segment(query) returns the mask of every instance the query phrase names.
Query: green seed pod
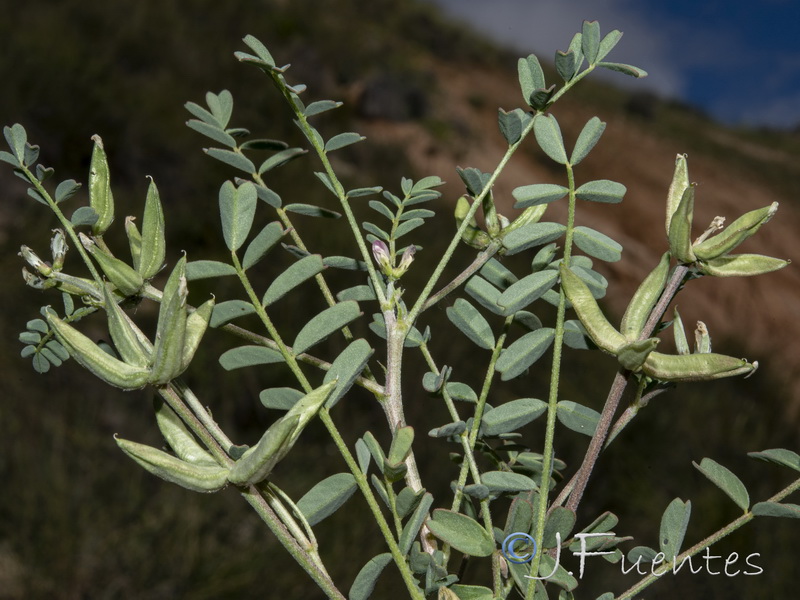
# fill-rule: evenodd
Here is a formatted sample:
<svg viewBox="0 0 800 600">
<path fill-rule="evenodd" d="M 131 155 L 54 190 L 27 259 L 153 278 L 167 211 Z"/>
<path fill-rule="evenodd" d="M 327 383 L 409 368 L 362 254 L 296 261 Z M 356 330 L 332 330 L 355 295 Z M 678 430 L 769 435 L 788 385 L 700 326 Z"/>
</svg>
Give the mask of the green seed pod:
<svg viewBox="0 0 800 600">
<path fill-rule="evenodd" d="M 683 323 L 676 307 L 674 310 L 673 331 L 676 346 L 678 354 L 683 355 L 687 355 L 691 353 Z"/>
<path fill-rule="evenodd" d="M 665 252 L 658 265 L 642 282 L 632 298 L 623 316 L 621 323 L 621 332 L 627 339 L 634 341 L 639 337 L 653 309 L 664 291 L 668 277 L 670 261 L 670 252 Z"/>
<path fill-rule="evenodd" d="M 671 221 L 679 205 L 685 191 L 690 185 L 688 174 L 687 156 L 678 154 L 675 163 L 675 168 L 672 181 L 668 191 L 666 211 L 666 232 L 669 236 Z"/>
<path fill-rule="evenodd" d="M 141 253 L 142 237 L 135 223 L 135 217 L 127 216 L 125 222 L 125 228 L 129 243 L 130 250 L 132 258 L 132 263 L 135 269 L 139 272 Z"/>
<path fill-rule="evenodd" d="M 758 275 L 778 270 L 790 264 L 790 261 L 756 254 L 740 254 L 723 256 L 707 261 L 702 261 L 697 264 L 699 271 L 706 275 L 719 277 L 748 276 Z"/>
<path fill-rule="evenodd" d="M 83 233 L 80 233 L 80 241 L 93 257 L 110 282 L 114 284 L 117 288 L 124 296 L 129 297 L 137 295 L 140 291 L 144 283 L 142 276 L 133 268 L 121 260 L 110 255 L 98 247 L 96 243 Z"/>
<path fill-rule="evenodd" d="M 124 452 L 149 472 L 167 481 L 174 483 L 192 491 L 208 493 L 218 491 L 227 484 L 228 469 L 217 465 L 209 465 L 191 464 L 155 448 L 119 438 L 114 438 L 118 445 Z"/>
<path fill-rule="evenodd" d="M 147 369 L 130 365 L 111 356 L 103 350 L 89 338 L 71 326 L 60 319 L 54 313 L 47 313 L 47 319 L 59 341 L 76 361 L 99 378 L 113 386 L 126 390 L 138 389 L 144 387 L 147 382 L 148 373 Z"/>
<path fill-rule="evenodd" d="M 565 267 L 562 262 L 560 270 L 562 288 L 592 340 L 597 346 L 608 353 L 616 355 L 619 350 L 628 343 L 625 337 L 612 326 L 603 314 L 589 289 L 576 273 Z"/>
<path fill-rule="evenodd" d="M 693 247 L 694 254 L 701 260 L 708 260 L 723 256 L 735 248 L 758 230 L 764 224 L 769 221 L 778 209 L 778 203 L 774 201 L 773 205 L 745 213 L 720 233 L 698 244 Z"/>
<path fill-rule="evenodd" d="M 268 429 L 257 444 L 248 450 L 244 454 L 233 466 L 228 477 L 231 482 L 238 485 L 251 485 L 264 480 L 291 449 L 302 431 L 308 423 L 318 412 L 338 382 L 337 378 L 311 392 L 302 398 L 281 418 Z"/>
<path fill-rule="evenodd" d="M 95 143 L 91 159 L 89 182 L 89 192 L 90 206 L 98 214 L 98 219 L 92 226 L 92 234 L 101 236 L 109 227 L 114 219 L 114 201 L 110 186 L 110 176 L 107 158 L 100 135 L 95 135 L 91 138 Z"/>
<path fill-rule="evenodd" d="M 617 355 L 618 360 L 622 367 L 633 372 L 637 372 L 641 369 L 647 358 L 660 342 L 659 338 L 650 338 L 643 340 L 638 340 L 625 345 L 619 351 Z"/>
<path fill-rule="evenodd" d="M 164 385 L 182 373 L 182 360 L 185 343 L 187 316 L 186 300 L 188 292 L 185 274 L 186 260 L 184 255 L 177 263 L 164 288 L 155 338 L 153 360 L 149 382 L 156 385 Z"/>
<path fill-rule="evenodd" d="M 156 397 L 156 418 L 159 429 L 170 447 L 180 459 L 192 464 L 210 466 L 219 466 L 211 454 L 204 449 L 186 427 L 183 422 L 173 410 L 164 402 Z"/>
<path fill-rule="evenodd" d="M 131 365 L 144 368 L 148 366 L 151 354 L 141 342 L 142 333 L 129 319 L 110 292 L 106 286 L 104 290 L 105 306 L 108 318 L 109 331 L 115 347 L 124 362 Z"/>
<path fill-rule="evenodd" d="M 484 197 L 482 205 L 485 223 L 490 237 L 495 238 L 500 232 L 501 228 L 500 223 L 494 202 L 492 193 L 490 190 Z"/>
<path fill-rule="evenodd" d="M 491 241 L 489 235 L 478 228 L 476 219 L 473 216 L 462 235 L 462 240 L 473 248 L 480 249 L 485 249 Z M 457 228 L 461 227 L 470 209 L 471 205 L 468 199 L 464 195 L 457 200 L 455 212 L 455 216 Z"/>
<path fill-rule="evenodd" d="M 691 185 L 686 188 L 670 223 L 669 230 L 669 245 L 671 253 L 679 263 L 687 264 L 695 262 L 696 258 L 692 249 L 692 229 L 695 185 Z"/>
<path fill-rule="evenodd" d="M 734 376 L 751 374 L 759 367 L 757 362 L 749 363 L 744 360 L 724 355 L 714 353 L 679 355 L 667 355 L 656 352 L 652 352 L 647 358 L 643 366 L 644 373 L 652 378 L 664 381 L 682 382 L 687 381 L 702 381 Z"/>
<path fill-rule="evenodd" d="M 141 239 L 141 251 L 139 264 L 137 269 L 144 279 L 149 280 L 158 273 L 164 264 L 166 243 L 165 236 L 165 224 L 162 206 L 157 188 L 152 178 L 147 194 L 142 224 Z"/>
<path fill-rule="evenodd" d="M 528 207 L 513 221 L 508 226 L 503 229 L 503 236 L 509 232 L 531 223 L 536 223 L 540 221 L 547 208 L 548 204 L 541 204 Z"/>
<path fill-rule="evenodd" d="M 193 357 L 208 326 L 213 310 L 215 302 L 212 298 L 193 311 L 187 318 L 183 352 L 182 351 L 181 371 L 185 371 L 188 367 Z"/>
<path fill-rule="evenodd" d="M 103 293 L 102 286 L 93 280 L 71 276 L 61 272 L 53 272 L 52 279 L 58 289 L 68 294 L 80 296 L 85 299 L 86 304 L 97 305 L 103 303 Z"/>
<path fill-rule="evenodd" d="M 710 335 L 706 326 L 702 321 L 698 321 L 695 331 L 695 353 L 702 354 L 711 353 L 711 342 Z"/>
</svg>

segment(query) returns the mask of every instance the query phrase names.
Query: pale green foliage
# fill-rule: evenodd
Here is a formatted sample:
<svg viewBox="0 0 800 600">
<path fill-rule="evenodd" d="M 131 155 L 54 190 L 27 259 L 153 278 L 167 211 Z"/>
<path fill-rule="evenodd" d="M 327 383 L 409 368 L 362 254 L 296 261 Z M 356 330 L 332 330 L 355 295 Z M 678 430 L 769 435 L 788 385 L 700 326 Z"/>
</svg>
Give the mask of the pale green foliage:
<svg viewBox="0 0 800 600">
<path fill-rule="evenodd" d="M 25 325 L 22 353 L 41 374 L 71 357 L 95 375 L 124 390 L 152 386 L 165 402 L 157 405 L 157 421 L 170 452 L 119 439 L 121 449 L 155 476 L 202 493 L 234 485 L 329 598 L 345 598 L 322 564 L 313 527 L 340 508 L 358 489 L 388 548 L 363 566 L 349 590 L 351 600 L 369 598 L 383 570 L 394 561 L 409 597 L 481 599 L 521 596 L 570 598 L 579 581 L 548 555 L 563 545 L 573 550 L 582 543 L 571 532 L 609 533 L 602 547 L 617 561 L 628 539 L 610 533 L 619 521 L 611 512 L 592 519 L 577 510 L 597 456 L 653 397 L 672 383 L 751 374 L 758 364 L 711 351 L 710 334 L 700 323 L 692 353 L 679 315 L 672 324 L 679 354 L 656 353 L 658 324 L 679 288 L 698 276 L 755 275 L 787 266 L 787 260 L 729 253 L 774 216 L 778 204 L 745 214 L 720 234 L 717 223 L 696 241 L 692 236 L 695 194 L 685 157 L 679 156 L 667 200 L 665 254 L 635 293 L 618 329 L 598 304 L 610 287 L 594 263 L 626 260 L 622 245 L 601 231 L 574 224 L 579 202 L 620 203 L 627 191 L 623 184 L 605 179 L 582 181 L 574 168 L 601 146 L 605 123 L 592 116 L 569 149 L 552 108 L 561 97 L 597 67 L 641 77 L 647 74 L 634 66 L 603 61 L 622 36 L 615 30 L 601 38 L 599 23 L 587 21 L 554 63 L 561 81 L 549 85 L 536 56 L 519 59 L 518 72 L 524 106 L 498 112 L 498 125 L 508 150 L 491 173 L 470 167 L 456 169 L 465 189 L 455 206 L 455 229 L 439 235 L 449 240 L 442 256 L 426 256 L 420 228 L 442 208 L 441 177 L 402 178 L 396 192 L 376 186 L 346 190 L 328 156 L 366 138 L 352 131 L 325 137 L 312 123 L 317 116 L 340 107 L 340 101 L 302 99 L 306 86 L 287 82 L 288 65 L 280 68 L 264 45 L 250 35 L 244 41 L 252 53 L 236 52 L 237 59 L 263 70 L 285 100 L 306 143 L 304 149 L 266 138 L 251 138 L 248 129 L 231 126 L 235 101 L 228 90 L 205 95 L 205 106 L 189 101 L 190 127 L 215 145 L 204 152 L 234 170 L 217 194 L 222 240 L 230 260 L 178 259 L 162 291 L 151 283 L 166 259 L 165 217 L 155 181 L 148 189 L 141 232 L 130 216 L 124 224 L 131 260 L 112 255 L 102 236 L 119 235 L 106 151 L 96 135 L 88 182 L 88 202 L 66 218 L 59 205 L 78 196 L 80 184 L 66 179 L 49 192 L 52 170 L 36 164 L 38 152 L 19 123 L 3 130 L 10 151 L 0 155 L 29 186 L 30 197 L 51 209 L 60 225 L 51 242 L 52 265 L 23 245 L 20 254 L 33 271 L 23 271 L 28 286 L 61 291 L 63 319 L 51 307 Z M 267 388 L 259 395 L 264 407 L 284 412 L 252 447 L 232 443 L 181 378 L 210 325 L 245 341 L 218 357 L 222 369 L 287 367 L 296 380 L 292 387 Z M 317 417 L 329 431 L 349 471 L 327 475 L 296 502 L 276 486 L 274 470 Z M 619 362 L 617 378 L 602 412 L 558 396 L 564 346 L 605 351 Z M 428 433 L 443 454 L 453 449 L 452 498 L 434 498 L 419 477 L 420 425 L 405 422 L 404 401 L 427 393 L 444 406 L 449 418 Z M 558 182 L 534 182 L 514 188 L 516 218 L 500 215 L 492 192 L 508 161 L 531 135 L 543 154 L 564 170 Z M 353 385 L 365 389 L 384 410 L 391 443 L 385 448 L 370 431 L 361 432 L 353 453 L 334 424 L 335 406 L 359 407 L 346 399 Z M 798 517 L 797 506 L 778 502 L 800 485 L 800 480 L 753 508 L 745 484 L 727 468 L 706 457 L 696 467 L 751 518 L 755 515 Z M 311 152 L 318 166 L 306 170 L 337 210 L 306 201 L 286 204 L 269 182 L 274 170 Z M 437 336 L 451 336 L 460 344 L 474 344 L 485 363 L 480 390 L 460 381 L 471 375 L 439 363 L 428 341 Z M 498 383 L 525 377 L 530 367 L 547 356 L 553 360 L 548 398 L 517 398 L 492 406 Z M 658 539 L 668 565 L 679 555 L 690 519 L 692 503 L 675 498 L 663 514 Z M 329 219 L 326 226 L 347 229 L 358 252 L 353 256 L 327 255 L 326 240 L 302 237 L 305 217 Z M 235 276 L 242 288 L 241 298 L 189 306 L 189 282 Z M 569 483 L 563 482 L 564 463 L 554 457 L 556 432 L 580 442 L 592 438 L 581 468 Z M 460 582 L 453 553 L 487 558 L 493 589 Z M 125 309 L 132 300 L 160 303 L 156 338 L 149 340 Z M 105 310 L 114 347 L 100 346 L 74 327 L 84 316 Z M 288 302 L 301 303 L 312 294 L 327 305 L 304 323 L 290 325 L 284 317 Z M 529 565 L 507 560 L 506 537 L 521 533 L 536 544 Z M 800 471 L 797 453 L 777 448 L 753 456 Z M 441 275 L 458 251 L 473 260 L 450 284 L 440 285 Z M 422 313 L 444 300 L 448 321 L 432 331 Z M 80 255 L 89 277 L 64 273 L 67 248 Z M 405 377 L 404 360 L 422 358 L 428 368 L 421 382 Z M 614 423 L 616 406 L 627 384 L 637 388 L 630 409 Z M 567 202 L 568 216 L 565 223 L 543 220 L 549 203 Z M 427 281 L 420 289 L 404 289 L 406 273 L 426 265 Z M 522 438 L 518 433 L 546 414 L 545 439 Z M 555 321 L 545 325 L 530 309 L 544 302 L 557 307 Z M 349 272 L 357 283 L 333 293 L 331 270 Z M 527 271 L 513 272 L 503 257 L 523 254 L 531 259 Z M 266 258 L 278 271 L 268 282 L 254 274 Z M 373 315 L 366 337 L 355 337 L 349 326 L 362 324 L 365 314 Z M 657 551 L 638 545 L 627 556 L 653 561 Z M 259 322 L 255 332 L 235 325 L 246 316 Z M 548 581 L 534 584 L 528 576 L 553 572 Z M 620 597 L 627 598 L 653 581 L 646 579 Z M 377 222 L 358 220 L 369 208 Z M 254 223 L 265 218 L 272 221 L 254 232 Z M 721 529 L 725 535 L 745 521 Z"/>
</svg>

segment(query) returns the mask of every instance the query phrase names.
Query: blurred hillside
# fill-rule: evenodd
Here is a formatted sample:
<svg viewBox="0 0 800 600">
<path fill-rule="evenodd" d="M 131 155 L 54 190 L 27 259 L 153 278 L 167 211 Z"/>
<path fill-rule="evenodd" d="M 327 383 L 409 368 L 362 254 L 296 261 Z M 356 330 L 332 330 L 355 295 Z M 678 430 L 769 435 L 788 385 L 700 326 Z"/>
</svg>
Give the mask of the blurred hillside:
<svg viewBox="0 0 800 600">
<path fill-rule="evenodd" d="M 492 169 L 506 148 L 497 130 L 497 106 L 509 110 L 521 106 L 514 55 L 447 21 L 422 2 L 342 0 L 330 4 L 304 0 L 79 3 L 57 0 L 25 4 L 1 0 L 0 38 L 6 40 L 0 67 L 2 124 L 22 123 L 59 179 L 86 181 L 93 133 L 101 135 L 108 150 L 120 228 L 123 215 L 140 213 L 149 175 L 157 182 L 166 209 L 170 265 L 185 249 L 193 259 L 222 257 L 216 198 L 218 186 L 233 173 L 202 153 L 206 140 L 186 127 L 185 101 L 201 102 L 206 90 L 230 89 L 235 101 L 233 125 L 248 127 L 255 135 L 302 144 L 285 108 L 261 72 L 237 63 L 232 55 L 248 32 L 266 43 L 279 63 L 292 63 L 289 78 L 309 85 L 309 98 L 344 100 L 346 105 L 320 122 L 324 134 L 358 130 L 369 139 L 338 154 L 335 166 L 349 187 L 380 185 L 396 191 L 401 176 L 439 175 L 446 181 L 440 219 L 422 229 L 423 253 L 435 253 L 453 232 L 452 206 L 462 191 L 454 166 Z M 209 498 L 169 486 L 143 472 L 117 450 L 112 434 L 159 446 L 147 392 L 122 393 L 90 380 L 73 362 L 39 377 L 19 355 L 17 336 L 42 305 L 58 299 L 24 287 L 18 248 L 24 242 L 46 257 L 51 222 L 8 168 L 0 168 L 0 267 L 3 279 L 0 360 L 4 377 L 0 417 L 0 600 L 24 598 L 316 598 L 300 569 L 267 534 L 232 490 Z M 680 296 L 681 314 L 688 327 L 700 318 L 709 326 L 717 350 L 759 361 L 762 367 L 751 379 L 678 389 L 654 402 L 598 471 L 587 511 L 632 509 L 624 530 L 653 543 L 659 514 L 674 496 L 691 494 L 698 523 L 689 535 L 698 537 L 736 516 L 691 468 L 691 461 L 710 455 L 749 479 L 751 496 L 760 500 L 783 484 L 783 474 L 753 468 L 744 453 L 769 447 L 798 447 L 800 343 L 800 274 L 791 268 L 754 279 L 693 282 Z M 695 214 L 698 229 L 718 214 L 732 220 L 745 211 L 780 201 L 779 215 L 747 245 L 747 250 L 795 260 L 800 219 L 800 134 L 788 132 L 728 130 L 685 106 L 587 81 L 555 109 L 569 146 L 587 119 L 596 114 L 609 125 L 598 147 L 577 171 L 580 181 L 606 177 L 626 184 L 629 193 L 622 205 L 580 206 L 577 219 L 617 239 L 625 248 L 622 261 L 606 268 L 610 285 L 609 310 L 620 315 L 636 284 L 665 250 L 664 201 L 676 153 L 688 153 L 691 179 L 699 183 Z M 770 577 L 741 579 L 684 577 L 654 586 L 650 598 L 672 598 L 678 589 L 689 597 L 791 597 L 793 524 L 767 522 L 733 537 L 730 548 L 758 548 Z M 232 342 L 217 334 L 188 378 L 221 423 L 243 441 L 255 440 L 271 419 L 257 401 L 258 390 L 282 384 L 284 373 L 229 375 L 216 366 L 217 355 Z M 383 549 L 373 529 L 358 520 L 363 505 L 356 500 L 319 526 L 325 558 L 339 557 L 330 574 L 345 590 L 365 561 Z M 313 427 L 276 473 L 287 492 L 299 496 L 316 481 L 342 467 L 324 430 Z M 561 182 L 563 175 L 531 144 L 510 163 L 495 193 L 504 215 L 513 216 L 511 190 L 526 183 Z M 287 201 L 329 203 L 306 158 L 279 170 L 271 182 Z M 336 417 L 348 426 L 348 442 L 369 428 L 385 441 L 383 414 L 358 395 Z M 577 362 L 563 393 L 600 409 L 609 375 L 593 390 L 593 373 Z M 343 253 L 353 252 L 343 228 L 300 220 L 309 238 Z M 468 370 L 469 349 L 444 337 L 432 340 L 441 362 Z M 419 389 L 420 402 L 408 406 L 409 420 L 426 432 L 443 413 L 428 414 L 428 399 Z M 422 468 L 446 492 L 447 457 Z M 314 306 L 286 306 L 285 319 L 302 319 Z M 389 569 L 374 597 L 393 598 Z M 230 281 L 213 290 L 220 300 L 238 293 Z M 599 576 L 584 589 L 606 584 L 624 590 L 620 581 Z M 564 447 L 559 455 L 572 464 L 583 448 Z M 633 64 L 623 40 L 612 56 Z M 516 382 L 512 393 L 531 395 L 526 387 Z M 143 305 L 141 317 L 153 319 L 153 310 Z"/>
</svg>

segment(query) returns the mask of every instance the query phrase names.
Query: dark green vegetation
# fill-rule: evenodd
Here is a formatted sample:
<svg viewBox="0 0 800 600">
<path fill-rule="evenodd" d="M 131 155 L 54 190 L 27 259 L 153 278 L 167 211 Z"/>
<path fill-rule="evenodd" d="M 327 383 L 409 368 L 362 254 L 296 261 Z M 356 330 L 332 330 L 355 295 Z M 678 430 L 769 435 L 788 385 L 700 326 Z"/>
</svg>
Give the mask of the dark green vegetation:
<svg viewBox="0 0 800 600">
<path fill-rule="evenodd" d="M 380 121 L 420 120 L 448 156 L 497 133 L 447 118 L 439 99 L 446 85 L 431 68 L 431 58 L 466 70 L 503 69 L 513 81 L 515 57 L 486 45 L 473 35 L 446 25 L 417 3 L 343 1 L 324 14 L 318 2 L 193 2 L 190 13 L 171 4 L 109 2 L 94 8 L 70 2 L 48 2 L 26 10 L 6 0 L 0 30 L 8 49 L 0 65 L 3 84 L 0 106 L 3 123 L 22 122 L 60 176 L 85 181 L 93 133 L 101 133 L 108 149 L 120 214 L 139 213 L 149 173 L 158 183 L 167 213 L 170 264 L 185 250 L 193 257 L 213 258 L 219 252 L 216 189 L 231 173 L 201 153 L 205 140 L 183 126 L 185 100 L 199 101 L 209 87 L 231 89 L 236 101 L 235 120 L 263 136 L 298 141 L 284 108 L 258 72 L 238 65 L 231 55 L 246 32 L 267 41 L 281 62 L 292 62 L 295 76 L 310 85 L 310 94 L 348 101 L 324 126 L 339 132 L 352 117 L 380 117 Z M 115 446 L 111 434 L 159 445 L 146 394 L 118 392 L 88 377 L 73 364 L 39 377 L 18 356 L 17 344 L 0 346 L 5 392 L 0 408 L 0 474 L 4 483 L 0 504 L 0 598 L 176 598 L 309 597 L 307 579 L 233 492 L 206 498 L 169 486 L 138 469 Z M 778 392 L 764 388 L 766 376 L 749 380 L 717 383 L 659 397 L 657 404 L 680 403 L 686 412 L 648 410 L 627 435 L 650 445 L 647 454 L 623 443 L 611 450 L 589 490 L 586 513 L 612 508 L 628 516 L 622 526 L 642 543 L 653 544 L 659 514 L 676 493 L 693 500 L 698 538 L 729 520 L 734 512 L 690 465 L 701 456 L 711 455 L 744 476 L 753 472 L 744 452 L 769 446 L 796 446 L 796 434 L 784 428 Z M 682 108 L 655 101 L 650 112 L 631 111 L 629 94 L 589 84 L 573 102 L 597 102 L 605 117 L 645 123 L 669 145 L 696 156 L 730 156 L 733 170 L 747 169 L 773 192 L 797 193 L 798 175 L 796 138 L 783 134 L 726 131 Z M 652 587 L 651 598 L 674 598 L 679 587 L 687 597 L 788 597 L 796 526 L 765 521 L 734 536 L 717 554 L 762 552 L 762 577 L 687 576 Z M 4 307 L 3 340 L 13 340 L 31 315 L 16 308 L 39 303 L 39 293 L 22 286 L 18 245 L 48 239 L 40 207 L 27 200 L 18 181 L 3 169 L 0 214 Z M 244 440 L 252 440 L 271 418 L 257 401 L 258 390 L 280 384 L 281 371 L 235 379 L 215 368 L 216 357 L 230 342 L 218 335 L 189 377 L 217 418 Z M 367 558 L 382 550 L 379 539 L 356 501 L 320 526 L 321 541 L 336 581 L 349 582 Z M 431 172 L 413 172 L 397 137 L 371 137 L 344 155 L 352 185 L 397 186 L 401 175 L 420 177 Z M 299 495 L 339 463 L 323 430 L 312 426 L 276 475 L 289 493 Z M 274 187 L 304 196 L 324 194 L 300 160 L 280 172 Z M 354 432 L 379 428 L 384 416 L 356 394 L 339 414 Z M 607 382 L 575 362 L 575 378 L 568 377 L 563 396 L 580 401 L 587 381 L 600 382 L 586 403 L 600 404 Z M 358 91 L 388 89 L 403 100 L 397 106 L 379 96 L 377 115 Z M 443 362 L 466 371 L 469 358 L 455 346 L 439 350 Z M 592 578 L 617 578 L 618 567 L 590 564 L 584 591 L 594 587 Z M 446 463 L 430 462 L 422 479 L 447 485 Z M 428 225 L 433 252 L 437 226 L 452 231 L 451 208 L 444 204 L 438 225 Z M 496 110 L 476 89 L 466 100 L 477 113 Z M 754 496 L 776 489 L 780 481 L 749 482 Z M 582 451 L 564 446 L 558 455 L 571 464 Z M 392 581 L 384 579 L 375 597 L 391 597 Z M 419 450 L 421 456 L 441 442 L 430 441 Z M 285 318 L 305 318 L 301 306 Z M 765 154 L 764 141 L 782 157 Z M 191 508 L 175 509 L 178 496 Z M 455 180 L 455 173 L 438 172 L 444 179 Z M 419 403 L 430 401 L 420 390 Z"/>
</svg>

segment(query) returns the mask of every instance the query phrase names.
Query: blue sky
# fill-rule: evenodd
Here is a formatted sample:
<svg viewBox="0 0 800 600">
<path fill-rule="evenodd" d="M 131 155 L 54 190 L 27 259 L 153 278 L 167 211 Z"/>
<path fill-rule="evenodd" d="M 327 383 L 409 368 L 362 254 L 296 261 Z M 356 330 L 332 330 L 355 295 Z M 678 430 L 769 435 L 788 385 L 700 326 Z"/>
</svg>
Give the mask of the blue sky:
<svg viewBox="0 0 800 600">
<path fill-rule="evenodd" d="M 800 124 L 800 0 L 538 0 L 429 0 L 490 36 L 526 54 L 532 52 L 543 58 L 552 56 L 555 49 L 565 49 L 584 19 L 600 21 L 602 33 L 617 28 L 626 34 L 608 59 L 636 65 L 648 71 L 650 77 L 641 81 L 627 81 L 625 76 L 616 73 L 609 76 L 621 85 L 649 88 L 663 96 L 679 99 L 699 107 L 716 119 L 732 125 L 763 125 L 775 127 L 794 127 Z"/>
</svg>

